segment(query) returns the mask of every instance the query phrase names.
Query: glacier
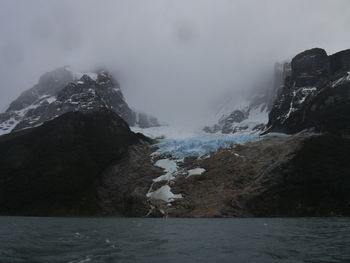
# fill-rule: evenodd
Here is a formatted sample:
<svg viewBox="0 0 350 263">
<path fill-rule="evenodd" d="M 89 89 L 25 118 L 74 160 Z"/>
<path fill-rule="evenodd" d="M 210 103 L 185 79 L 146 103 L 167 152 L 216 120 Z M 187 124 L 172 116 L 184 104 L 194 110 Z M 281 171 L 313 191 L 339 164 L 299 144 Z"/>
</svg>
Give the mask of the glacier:
<svg viewBox="0 0 350 263">
<path fill-rule="evenodd" d="M 225 134 L 219 133 L 211 134 L 200 131 L 186 131 L 167 126 L 157 127 L 145 129 L 136 128 L 132 128 L 133 131 L 142 133 L 147 136 L 159 140 L 155 145 L 158 149 L 153 155 L 160 155 L 171 156 L 172 158 L 179 159 L 187 157 L 202 157 L 214 152 L 221 148 L 229 147 L 235 144 L 242 144 L 259 140 L 262 137 L 257 134 L 242 133 L 238 134 Z"/>
<path fill-rule="evenodd" d="M 235 144 L 242 144 L 259 140 L 263 137 L 256 133 L 237 133 L 233 134 L 211 133 L 206 133 L 201 130 L 190 130 L 179 127 L 165 126 L 158 126 L 149 128 L 131 127 L 132 131 L 144 134 L 144 135 L 157 140 L 156 146 L 157 150 L 152 153 L 153 165 L 162 168 L 165 173 L 154 179 L 146 195 L 147 200 L 150 204 L 150 210 L 146 216 L 149 216 L 156 207 L 155 201 L 159 200 L 170 206 L 173 201 L 183 198 L 182 194 L 173 193 L 171 186 L 178 176 L 182 174 L 186 174 L 185 178 L 195 175 L 199 175 L 205 173 L 206 169 L 198 167 L 188 170 L 182 167 L 179 172 L 179 164 L 184 162 L 184 158 L 189 157 L 205 158 L 220 148 L 229 147 Z M 162 209 L 158 210 L 166 216 L 166 212 Z M 157 185 L 159 189 L 152 189 Z M 164 183 L 160 187 L 159 183 Z"/>
<path fill-rule="evenodd" d="M 216 151 L 221 148 L 229 147 L 235 144 L 243 144 L 247 142 L 255 141 L 259 140 L 260 136 L 256 134 L 244 134 L 230 135 L 219 134 L 215 135 L 198 135 L 198 137 L 194 137 L 183 139 L 164 139 L 160 142 L 155 145 L 159 148 L 154 154 L 161 155 L 169 155 L 175 158 L 196 157 L 201 157 L 209 154 Z"/>
</svg>

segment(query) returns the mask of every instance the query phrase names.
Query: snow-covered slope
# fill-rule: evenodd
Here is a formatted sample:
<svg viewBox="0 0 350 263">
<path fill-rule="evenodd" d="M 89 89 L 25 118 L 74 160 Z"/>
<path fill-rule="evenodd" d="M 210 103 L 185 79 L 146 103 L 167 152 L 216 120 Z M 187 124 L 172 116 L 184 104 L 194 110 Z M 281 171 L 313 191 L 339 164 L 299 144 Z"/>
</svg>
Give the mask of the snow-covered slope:
<svg viewBox="0 0 350 263">
<path fill-rule="evenodd" d="M 225 113 L 220 112 L 220 114 L 223 114 L 219 119 L 218 123 L 212 126 L 208 126 L 204 128 L 204 131 L 211 133 L 215 133 L 220 132 L 225 134 L 246 133 L 257 133 L 261 131 L 265 126 L 268 121 L 268 104 L 269 102 L 265 95 L 258 95 L 246 99 L 242 99 L 240 103 L 231 105 L 231 110 Z M 229 109 L 229 107 L 224 107 L 225 110 Z"/>
<path fill-rule="evenodd" d="M 222 101 L 221 103 L 216 103 L 217 107 L 215 120 L 218 122 L 216 124 L 205 127 L 204 130 L 209 133 L 223 133 L 227 134 L 234 133 L 260 133 L 265 129 L 268 122 L 269 114 L 273 106 L 275 101 L 279 96 L 283 87 L 284 79 L 291 75 L 291 65 L 288 61 L 281 63 L 275 63 L 273 70 L 270 74 L 259 80 L 258 84 L 255 88 L 245 91 L 241 91 L 239 96 L 237 96 L 237 92 L 232 94 L 223 94 Z"/>
<path fill-rule="evenodd" d="M 102 108 L 107 108 L 112 110 L 124 119 L 130 126 L 149 127 L 158 125 L 157 119 L 146 114 L 138 112 L 130 108 L 125 100 L 119 85 L 115 79 L 105 71 L 86 73 L 71 71 L 69 68 L 65 67 L 44 74 L 40 79 L 37 85 L 21 94 L 16 100 L 12 102 L 5 113 L 0 114 L 0 135 L 40 125 L 44 122 L 70 111 L 93 111 Z"/>
</svg>

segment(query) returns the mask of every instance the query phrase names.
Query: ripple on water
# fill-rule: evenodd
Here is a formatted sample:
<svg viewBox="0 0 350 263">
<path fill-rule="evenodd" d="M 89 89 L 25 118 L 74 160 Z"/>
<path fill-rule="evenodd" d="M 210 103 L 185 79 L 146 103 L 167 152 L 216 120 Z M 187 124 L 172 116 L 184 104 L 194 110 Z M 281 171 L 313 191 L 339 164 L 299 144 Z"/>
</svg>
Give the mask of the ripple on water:
<svg viewBox="0 0 350 263">
<path fill-rule="evenodd" d="M 137 219 L 119 218 L 52 218 L 0 217 L 0 262 L 34 262 L 39 263 L 62 262 L 192 262 L 250 262 L 254 263 L 275 262 L 350 262 L 350 218 L 305 218 L 241 219 L 167 219 L 141 218 Z M 76 233 L 85 238 L 76 238 Z"/>
</svg>

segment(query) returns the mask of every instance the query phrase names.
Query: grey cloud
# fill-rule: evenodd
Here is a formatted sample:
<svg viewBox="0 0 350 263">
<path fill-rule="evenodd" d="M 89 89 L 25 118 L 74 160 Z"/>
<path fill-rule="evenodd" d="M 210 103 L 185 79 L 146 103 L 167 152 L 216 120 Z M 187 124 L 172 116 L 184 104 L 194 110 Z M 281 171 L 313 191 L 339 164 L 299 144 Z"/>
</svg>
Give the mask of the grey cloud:
<svg viewBox="0 0 350 263">
<path fill-rule="evenodd" d="M 128 102 L 133 106 L 157 116 L 161 119 L 176 123 L 203 123 L 210 113 L 213 102 L 228 93 L 235 95 L 260 85 L 276 61 L 288 59 L 299 52 L 316 46 L 325 48 L 329 54 L 350 47 L 349 24 L 350 2 L 346 0 L 327 1 L 323 0 L 194 0 L 95 0 L 60 0 L 42 1 L 1 0 L 0 5 L 0 88 L 1 92 L 0 108 L 4 109 L 19 93 L 35 84 L 41 74 L 63 65 L 70 65 L 80 70 L 87 70 L 100 66 L 108 67 L 116 73 Z"/>
</svg>

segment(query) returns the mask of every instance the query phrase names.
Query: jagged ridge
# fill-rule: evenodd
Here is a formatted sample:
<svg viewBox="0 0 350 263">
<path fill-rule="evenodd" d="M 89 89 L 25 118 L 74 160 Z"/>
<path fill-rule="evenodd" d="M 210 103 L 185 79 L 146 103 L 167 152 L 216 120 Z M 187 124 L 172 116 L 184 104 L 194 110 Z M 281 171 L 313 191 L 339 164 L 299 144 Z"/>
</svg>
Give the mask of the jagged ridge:
<svg viewBox="0 0 350 263">
<path fill-rule="evenodd" d="M 131 126 L 150 127 L 159 125 L 156 118 L 132 110 L 126 102 L 117 81 L 106 71 L 101 71 L 97 73 L 80 73 L 72 72 L 67 68 L 60 68 L 51 72 L 45 73 L 34 87 L 24 92 L 14 101 L 10 105 L 5 113 L 0 114 L 0 134 L 3 134 L 24 129 L 38 126 L 44 122 L 57 117 L 69 111 L 80 111 L 84 112 L 91 111 L 101 108 L 107 108 L 113 111 L 123 118 Z"/>
</svg>

